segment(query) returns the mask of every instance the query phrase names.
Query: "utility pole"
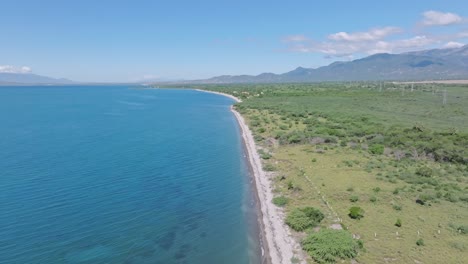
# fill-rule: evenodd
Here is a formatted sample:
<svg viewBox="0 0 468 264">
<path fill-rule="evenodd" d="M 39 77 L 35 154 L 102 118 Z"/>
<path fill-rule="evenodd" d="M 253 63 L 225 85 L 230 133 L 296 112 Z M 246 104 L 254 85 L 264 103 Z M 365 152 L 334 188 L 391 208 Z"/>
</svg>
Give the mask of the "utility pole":
<svg viewBox="0 0 468 264">
<path fill-rule="evenodd" d="M 411 85 L 411 92 L 413 92 L 414 84 L 413 82 Z"/>
</svg>

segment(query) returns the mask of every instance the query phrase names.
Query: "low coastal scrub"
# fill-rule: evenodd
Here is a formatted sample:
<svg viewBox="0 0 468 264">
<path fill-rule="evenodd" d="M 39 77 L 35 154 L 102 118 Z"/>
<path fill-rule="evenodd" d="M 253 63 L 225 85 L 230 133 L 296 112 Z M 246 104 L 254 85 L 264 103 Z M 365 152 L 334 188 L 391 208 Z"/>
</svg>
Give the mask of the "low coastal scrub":
<svg viewBox="0 0 468 264">
<path fill-rule="evenodd" d="M 319 210 L 315 208 L 311 207 L 304 207 L 302 208 L 296 208 L 291 211 L 287 216 L 285 221 L 287 225 L 291 227 L 294 231 L 303 231 L 309 228 L 315 227 L 322 221 L 324 217 L 323 213 Z"/>
<path fill-rule="evenodd" d="M 360 198 L 356 195 L 354 195 L 350 197 L 350 201 L 353 202 L 357 202 L 359 199 Z"/>
<path fill-rule="evenodd" d="M 402 226 L 402 222 L 401 219 L 397 219 L 396 224 L 395 222 L 395 226 L 400 227 Z"/>
<path fill-rule="evenodd" d="M 349 215 L 352 219 L 356 219 L 358 220 L 364 217 L 364 210 L 362 208 L 358 207 L 351 207 L 349 211 Z"/>
<path fill-rule="evenodd" d="M 417 246 L 424 246 L 425 244 L 423 239 L 421 238 L 417 240 L 416 243 Z"/>
<path fill-rule="evenodd" d="M 312 233 L 305 238 L 302 242 L 302 246 L 305 251 L 308 252 L 317 263 L 334 263 L 341 259 L 355 258 L 358 253 L 359 245 L 347 231 L 341 230 L 323 229 L 316 233 Z"/>
<path fill-rule="evenodd" d="M 266 155 L 260 155 L 267 167 L 278 180 L 273 183 L 278 196 L 288 196 L 286 207 L 288 225 L 293 229 L 309 232 L 318 224 L 291 205 L 304 204 L 321 209 L 327 216 L 320 224 L 323 228 L 339 221 L 352 233 L 361 237 L 356 242 L 366 242 L 366 251 L 355 258 L 360 263 L 375 263 L 390 259 L 395 263 L 410 263 L 416 259 L 425 263 L 454 263 L 460 260 L 456 255 L 468 247 L 464 241 L 468 228 L 463 219 L 468 219 L 468 158 L 465 153 L 468 148 L 468 90 L 466 85 L 416 84 L 408 91 L 408 84 L 385 83 L 383 90 L 375 83 L 355 83 L 286 84 L 249 84 L 204 86 L 203 88 L 234 94 L 244 101 L 233 106 L 251 125 L 256 142 Z M 424 235 L 424 250 L 413 251 L 418 238 L 413 236 L 419 232 Z M 441 102 L 441 91 L 446 89 L 450 96 L 444 106 Z"/>
<path fill-rule="evenodd" d="M 281 207 L 285 206 L 288 202 L 288 199 L 287 198 L 283 196 L 278 196 L 280 197 L 276 197 L 272 199 L 273 204 L 275 204 L 277 206 Z"/>
<path fill-rule="evenodd" d="M 277 168 L 273 165 L 271 164 L 265 164 L 263 167 L 264 170 L 269 172 L 274 171 L 276 171 Z"/>
</svg>

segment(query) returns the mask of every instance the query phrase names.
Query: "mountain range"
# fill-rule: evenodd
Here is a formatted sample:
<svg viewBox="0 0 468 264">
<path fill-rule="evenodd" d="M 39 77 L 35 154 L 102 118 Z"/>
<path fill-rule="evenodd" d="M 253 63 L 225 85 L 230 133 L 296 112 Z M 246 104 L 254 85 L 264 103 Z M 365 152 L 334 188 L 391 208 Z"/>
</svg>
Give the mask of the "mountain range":
<svg viewBox="0 0 468 264">
<path fill-rule="evenodd" d="M 239 83 L 266 83 L 299 82 L 344 81 L 409 81 L 432 80 L 468 80 L 468 44 L 459 48 L 441 49 L 435 49 L 395 54 L 382 53 L 351 61 L 330 63 L 330 65 L 317 68 L 307 68 L 299 67 L 291 71 L 282 74 L 264 73 L 257 75 L 224 75 L 202 80 L 174 81 L 164 83 L 187 83 L 216 84 Z M 67 79 L 57 79 L 29 73 L 0 73 L 0 85 L 17 85 L 48 84 L 52 85 L 61 84 L 71 84 L 76 83 Z M 153 82 L 163 83 L 162 80 Z"/>
<path fill-rule="evenodd" d="M 288 82 L 310 82 L 333 81 L 349 81 L 404 80 L 445 80 L 468 79 L 468 45 L 459 48 L 443 49 L 435 49 L 395 54 L 382 53 L 373 55 L 360 59 L 344 62 L 335 62 L 327 66 L 316 68 L 307 68 L 299 67 L 293 70 L 282 74 L 264 73 L 255 76 L 251 75 L 225 75 L 203 80 L 197 80 L 196 83 L 265 83 Z"/>
<path fill-rule="evenodd" d="M 74 82 L 70 80 L 61 78 L 62 79 L 58 79 L 29 73 L 14 73 L 0 72 L 0 85 L 4 84 L 5 85 L 31 85 L 38 84 L 45 85 L 68 84 L 73 84 Z"/>
</svg>

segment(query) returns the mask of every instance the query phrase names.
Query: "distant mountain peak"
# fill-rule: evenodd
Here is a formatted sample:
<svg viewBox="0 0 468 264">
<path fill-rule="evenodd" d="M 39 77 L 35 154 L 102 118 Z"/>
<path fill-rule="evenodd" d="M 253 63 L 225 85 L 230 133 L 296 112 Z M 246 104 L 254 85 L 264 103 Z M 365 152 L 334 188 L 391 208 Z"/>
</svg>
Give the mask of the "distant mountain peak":
<svg viewBox="0 0 468 264">
<path fill-rule="evenodd" d="M 320 67 L 315 69 L 310 68 L 298 67 L 291 71 L 281 74 L 264 73 L 256 76 L 247 75 L 233 76 L 220 76 L 205 80 L 195 81 L 198 83 L 262 83 L 293 82 L 348 81 L 398 80 L 429 80 L 452 79 L 468 79 L 468 44 L 458 48 L 442 49 L 434 49 L 396 54 L 384 53 L 375 54 L 362 58 L 351 61 L 340 61 L 334 62 L 327 66 Z"/>
</svg>

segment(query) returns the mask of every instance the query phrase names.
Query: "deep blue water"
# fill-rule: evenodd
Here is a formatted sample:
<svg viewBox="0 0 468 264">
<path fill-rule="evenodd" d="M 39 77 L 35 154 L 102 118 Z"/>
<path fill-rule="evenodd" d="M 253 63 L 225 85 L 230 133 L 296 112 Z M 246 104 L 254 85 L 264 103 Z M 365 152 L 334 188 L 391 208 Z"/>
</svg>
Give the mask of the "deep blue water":
<svg viewBox="0 0 468 264">
<path fill-rule="evenodd" d="M 121 86 L 103 87 L 0 87 L 0 263 L 198 263 L 260 263 L 256 209 L 238 127 L 235 118 L 229 110 L 232 100 L 221 96 L 189 90 L 154 89 L 136 89 Z"/>
</svg>

